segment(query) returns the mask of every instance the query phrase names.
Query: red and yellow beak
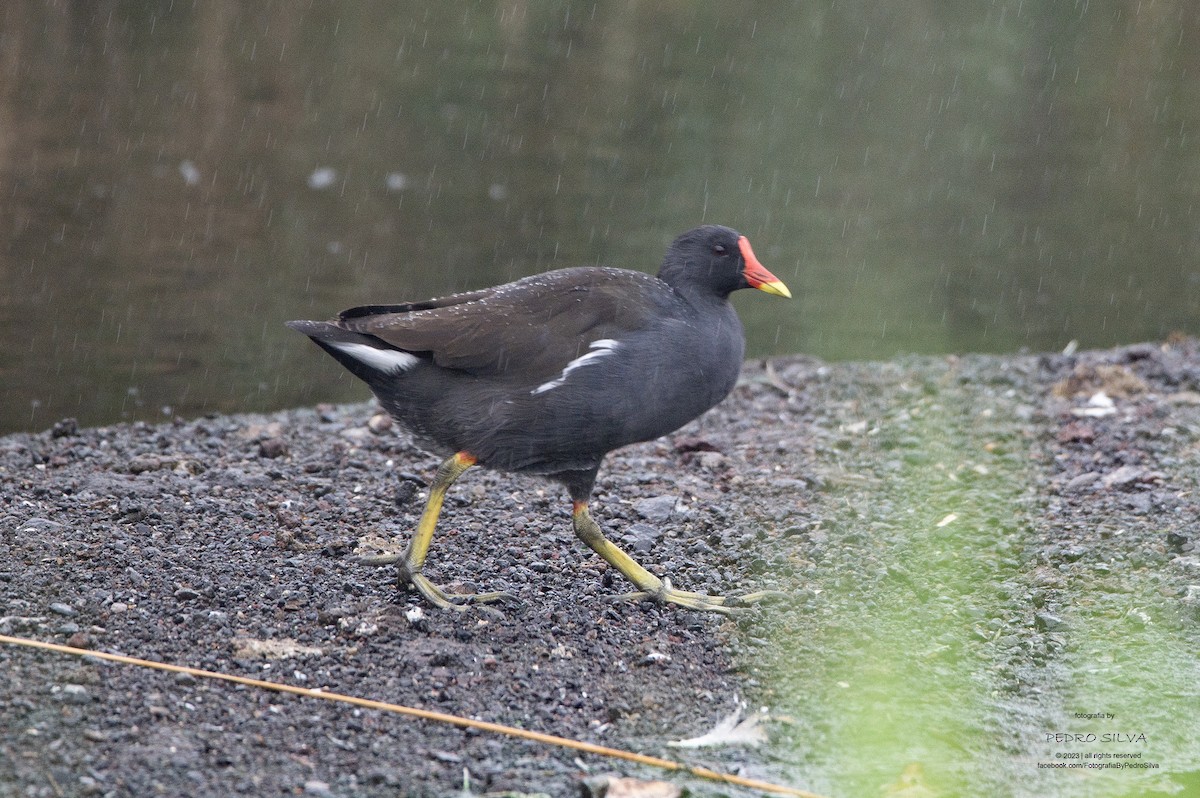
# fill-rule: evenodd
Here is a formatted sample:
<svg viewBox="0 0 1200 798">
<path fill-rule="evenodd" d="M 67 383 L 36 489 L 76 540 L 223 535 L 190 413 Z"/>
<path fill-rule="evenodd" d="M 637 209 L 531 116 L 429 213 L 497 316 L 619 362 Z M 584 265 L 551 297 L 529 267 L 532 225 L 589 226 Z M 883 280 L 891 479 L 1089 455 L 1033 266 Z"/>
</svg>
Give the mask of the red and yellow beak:
<svg viewBox="0 0 1200 798">
<path fill-rule="evenodd" d="M 743 274 L 749 286 L 767 293 L 788 298 L 792 298 L 790 292 L 786 285 L 776 277 L 761 264 L 753 253 L 750 243 L 745 236 L 741 236 L 737 242 L 745 264 Z"/>
</svg>

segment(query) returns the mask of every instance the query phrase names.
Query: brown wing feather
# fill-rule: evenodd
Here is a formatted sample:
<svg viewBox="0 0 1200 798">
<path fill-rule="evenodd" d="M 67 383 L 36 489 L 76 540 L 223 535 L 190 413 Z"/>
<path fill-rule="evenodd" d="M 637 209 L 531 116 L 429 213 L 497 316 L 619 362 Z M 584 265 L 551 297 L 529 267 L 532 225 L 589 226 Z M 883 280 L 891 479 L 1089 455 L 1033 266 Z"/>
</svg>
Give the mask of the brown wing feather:
<svg viewBox="0 0 1200 798">
<path fill-rule="evenodd" d="M 554 271 L 493 288 L 426 301 L 392 306 L 368 306 L 344 312 L 339 322 L 344 328 L 373 336 L 402 350 L 430 354 L 438 366 L 484 375 L 517 369 L 535 379 L 556 374 L 571 360 L 586 352 L 590 343 L 603 338 L 620 339 L 622 333 L 642 328 L 653 322 L 656 300 L 671 290 L 655 278 L 638 272 L 614 269 L 582 268 Z"/>
</svg>

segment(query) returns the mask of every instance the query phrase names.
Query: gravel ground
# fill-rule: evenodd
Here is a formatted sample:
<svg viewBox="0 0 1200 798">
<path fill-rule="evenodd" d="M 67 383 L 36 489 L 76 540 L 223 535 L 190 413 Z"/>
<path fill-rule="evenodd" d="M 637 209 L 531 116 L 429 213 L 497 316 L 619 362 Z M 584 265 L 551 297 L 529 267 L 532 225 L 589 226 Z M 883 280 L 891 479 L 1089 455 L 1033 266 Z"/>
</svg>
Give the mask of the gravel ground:
<svg viewBox="0 0 1200 798">
<path fill-rule="evenodd" d="M 612 603 L 628 586 L 572 537 L 567 496 L 554 484 L 475 469 L 451 490 L 426 570 L 440 584 L 515 594 L 495 611 L 439 612 L 396 590 L 394 571 L 357 565 L 355 552 L 397 547 L 415 524 L 436 463 L 367 404 L 81 430 L 68 420 L 41 434 L 0 437 L 0 632 L 416 706 L 693 762 L 831 794 L 1075 794 L 1061 775 L 1037 771 L 1044 731 L 1061 729 L 1084 701 L 1071 691 L 1111 687 L 1078 661 L 1118 651 L 1153 665 L 1101 701 L 1156 732 L 1162 768 L 1136 783 L 1147 795 L 1200 786 L 1196 650 L 1200 650 L 1200 493 L 1200 346 L 1182 340 L 1073 355 L 913 358 L 875 364 L 826 364 L 803 356 L 750 364 L 729 400 L 673 436 L 615 452 L 602 470 L 592 510 L 608 534 L 680 588 L 727 594 L 777 587 L 792 596 L 732 619 L 646 604 Z M 647 768 L 434 723 L 125 666 L 4 646 L 0 654 L 0 795 L 457 795 L 469 770 L 472 791 L 577 795 L 589 773 L 668 778 Z M 852 758 L 877 738 L 847 733 L 855 707 L 902 702 L 906 679 L 920 696 L 971 682 L 985 698 L 970 717 L 931 717 L 963 729 L 962 767 L 933 768 L 938 753 L 917 739 L 877 756 Z M 772 705 L 771 745 L 681 752 L 664 743 L 704 733 L 743 702 Z M 862 665 L 889 661 L 881 640 L 905 650 L 903 675 L 876 680 Z M 1176 690 L 1150 709 L 1120 703 L 1157 685 Z M 673 776 L 695 795 L 744 794 Z M 1121 630 L 1121 643 L 1082 633 L 1099 628 Z M 1177 641 L 1191 657 L 1173 658 Z"/>
</svg>

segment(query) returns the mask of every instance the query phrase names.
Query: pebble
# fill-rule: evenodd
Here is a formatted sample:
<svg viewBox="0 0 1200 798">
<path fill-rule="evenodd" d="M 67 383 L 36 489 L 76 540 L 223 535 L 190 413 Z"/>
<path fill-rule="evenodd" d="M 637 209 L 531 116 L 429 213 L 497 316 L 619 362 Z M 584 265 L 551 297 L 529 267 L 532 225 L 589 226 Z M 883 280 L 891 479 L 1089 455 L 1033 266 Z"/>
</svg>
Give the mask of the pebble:
<svg viewBox="0 0 1200 798">
<path fill-rule="evenodd" d="M 1125 498 L 1125 503 L 1132 513 L 1139 515 L 1147 515 L 1153 510 L 1153 497 L 1147 493 L 1135 493 Z"/>
<path fill-rule="evenodd" d="M 1104 487 L 1126 489 L 1137 483 L 1145 481 L 1147 474 L 1147 470 L 1141 467 L 1125 465 L 1105 475 L 1102 479 Z"/>
<path fill-rule="evenodd" d="M 288 452 L 288 447 L 286 441 L 278 437 L 271 437 L 259 442 L 259 455 L 265 458 L 273 459 L 285 456 Z"/>
<path fill-rule="evenodd" d="M 162 467 L 163 463 L 158 457 L 151 455 L 137 455 L 128 462 L 128 470 L 133 474 L 139 474 L 156 470 Z"/>
<path fill-rule="evenodd" d="M 372 434 L 366 427 L 351 427 L 343 430 L 339 433 L 340 437 L 352 442 L 359 443 L 365 442 Z"/>
<path fill-rule="evenodd" d="M 55 531 L 63 528 L 63 524 L 48 519 L 37 517 L 26 519 L 21 525 L 20 532 Z"/>
<path fill-rule="evenodd" d="M 68 604 L 60 602 L 50 603 L 49 607 L 50 611 L 63 616 L 73 616 L 77 614 L 77 610 L 75 608 Z"/>
<path fill-rule="evenodd" d="M 418 492 L 418 486 L 414 483 L 405 479 L 399 483 L 395 489 L 393 500 L 396 506 L 402 508 L 411 503 Z"/>
<path fill-rule="evenodd" d="M 1079 492 L 1091 486 L 1101 478 L 1101 474 L 1094 472 L 1085 472 L 1074 477 L 1067 482 L 1063 487 L 1063 491 L 1069 493 Z"/>
<path fill-rule="evenodd" d="M 1045 612 L 1040 612 L 1035 615 L 1036 622 L 1039 628 L 1049 632 L 1055 631 L 1063 626 L 1063 620 L 1059 617 L 1051 613 Z"/>
<path fill-rule="evenodd" d="M 51 434 L 52 438 L 58 438 L 75 436 L 78 432 L 78 423 L 76 419 L 72 417 L 68 417 L 62 419 L 54 424 L 51 430 Z"/>
<path fill-rule="evenodd" d="M 368 429 L 373 433 L 379 435 L 391 430 L 393 426 L 393 420 L 389 415 L 381 413 L 375 415 L 370 418 L 367 424 Z"/>
<path fill-rule="evenodd" d="M 675 509 L 677 501 L 675 497 L 663 495 L 636 501 L 633 506 L 636 513 L 643 518 L 653 523 L 663 523 L 669 520 Z"/>
<path fill-rule="evenodd" d="M 1068 562 L 1074 562 L 1084 557 L 1087 553 L 1087 549 L 1079 545 L 1071 545 L 1062 549 L 1061 554 L 1062 558 Z"/>
<path fill-rule="evenodd" d="M 621 537 L 630 547 L 635 552 L 644 553 L 650 551 L 663 536 L 663 532 L 659 528 L 640 523 L 633 523 L 627 527 Z"/>
<path fill-rule="evenodd" d="M 64 703 L 80 705 L 91 703 L 91 697 L 87 690 L 83 685 L 73 684 L 67 684 L 62 686 L 58 693 L 58 699 Z"/>
<path fill-rule="evenodd" d="M 1003 635 L 997 640 L 997 644 L 1002 648 L 1007 649 L 1013 649 L 1021 647 L 1022 640 L 1021 636 L 1014 634 L 1006 634 L 1008 635 Z"/>
</svg>

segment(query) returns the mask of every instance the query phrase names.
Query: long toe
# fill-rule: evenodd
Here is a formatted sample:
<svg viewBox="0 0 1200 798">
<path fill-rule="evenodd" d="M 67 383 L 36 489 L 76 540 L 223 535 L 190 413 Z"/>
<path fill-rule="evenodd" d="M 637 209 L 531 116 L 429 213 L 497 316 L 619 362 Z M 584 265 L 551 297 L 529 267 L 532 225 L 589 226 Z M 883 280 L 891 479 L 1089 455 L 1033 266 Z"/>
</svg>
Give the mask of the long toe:
<svg viewBox="0 0 1200 798">
<path fill-rule="evenodd" d="M 614 600 L 643 601 L 652 601 L 675 604 L 692 610 L 731 615 L 748 610 L 752 606 L 766 599 L 783 598 L 789 594 L 776 590 L 765 590 L 734 597 L 719 596 L 677 589 L 672 587 L 668 579 L 664 579 L 660 589 L 653 591 L 643 590 L 617 596 Z"/>
<path fill-rule="evenodd" d="M 691 610 L 729 615 L 746 611 L 746 606 L 730 606 L 739 602 L 725 597 L 692 592 L 667 587 L 657 591 L 639 591 L 614 597 L 619 601 L 650 601 L 674 604 Z"/>
<path fill-rule="evenodd" d="M 360 564 L 371 566 L 384 566 L 396 563 L 404 559 L 404 552 L 395 552 L 375 555 L 366 555 L 358 557 L 356 561 Z"/>
<path fill-rule="evenodd" d="M 465 611 L 475 604 L 484 604 L 504 600 L 514 599 L 516 597 L 502 591 L 475 594 L 465 593 L 461 594 L 449 593 L 419 573 L 407 575 L 407 579 L 401 579 L 402 583 L 409 583 L 429 601 L 440 608 L 460 611 Z"/>
<path fill-rule="evenodd" d="M 731 597 L 728 603 L 746 606 L 756 604 L 764 600 L 773 599 L 781 599 L 789 597 L 790 594 L 783 591 L 775 590 L 764 590 L 747 594 L 737 597 Z"/>
</svg>

